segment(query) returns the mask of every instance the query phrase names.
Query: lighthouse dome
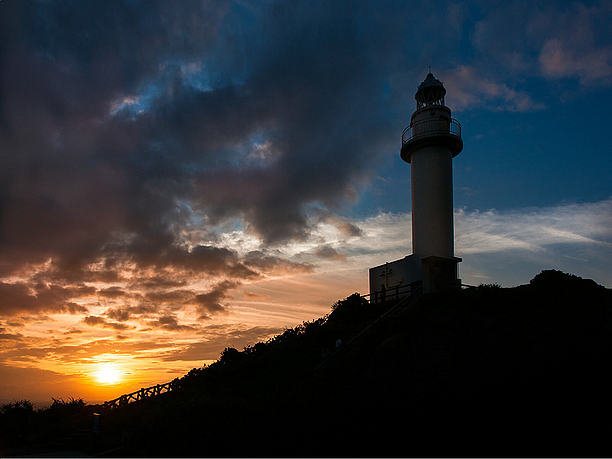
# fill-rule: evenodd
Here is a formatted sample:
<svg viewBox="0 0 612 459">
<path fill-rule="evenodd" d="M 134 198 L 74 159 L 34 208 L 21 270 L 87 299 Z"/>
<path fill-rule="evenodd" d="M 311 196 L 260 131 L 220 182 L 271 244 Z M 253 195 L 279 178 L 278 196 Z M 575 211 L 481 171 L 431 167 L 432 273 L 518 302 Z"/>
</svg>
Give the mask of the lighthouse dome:
<svg viewBox="0 0 612 459">
<path fill-rule="evenodd" d="M 417 102 L 417 109 L 419 109 L 431 105 L 444 105 L 444 98 L 446 91 L 442 83 L 430 72 L 419 86 L 414 98 Z"/>
</svg>

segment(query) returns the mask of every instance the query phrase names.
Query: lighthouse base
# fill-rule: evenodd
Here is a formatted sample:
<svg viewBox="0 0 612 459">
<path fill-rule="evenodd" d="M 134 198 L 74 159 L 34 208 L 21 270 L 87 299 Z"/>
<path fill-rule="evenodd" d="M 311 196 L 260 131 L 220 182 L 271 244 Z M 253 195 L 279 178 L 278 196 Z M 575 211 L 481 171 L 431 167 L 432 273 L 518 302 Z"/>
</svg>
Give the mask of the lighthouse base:
<svg viewBox="0 0 612 459">
<path fill-rule="evenodd" d="M 422 279 L 423 293 L 429 293 L 457 289 L 461 287 L 461 281 L 458 277 L 458 264 L 463 259 L 456 257 L 447 257 L 429 256 L 421 259 L 422 267 Z"/>
<path fill-rule="evenodd" d="M 386 263 L 369 269 L 370 301 L 375 303 L 395 300 L 418 292 L 431 293 L 461 288 L 461 281 L 458 277 L 458 264 L 463 259 L 456 257 L 446 257 L 430 256 L 422 258 L 414 254 L 398 260 Z"/>
</svg>

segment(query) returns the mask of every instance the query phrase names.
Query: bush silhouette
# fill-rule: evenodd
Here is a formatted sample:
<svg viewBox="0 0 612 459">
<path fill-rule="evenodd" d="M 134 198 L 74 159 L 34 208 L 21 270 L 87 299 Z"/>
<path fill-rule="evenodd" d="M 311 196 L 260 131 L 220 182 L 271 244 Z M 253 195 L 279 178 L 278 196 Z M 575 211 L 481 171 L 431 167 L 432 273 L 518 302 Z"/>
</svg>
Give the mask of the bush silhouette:
<svg viewBox="0 0 612 459">
<path fill-rule="evenodd" d="M 530 281 L 530 285 L 534 286 L 538 288 L 563 290 L 574 289 L 602 289 L 605 288 L 599 285 L 591 279 L 584 279 L 578 276 L 566 273 L 556 270 L 545 270 L 538 274 Z"/>
<path fill-rule="evenodd" d="M 0 409 L 0 413 L 3 415 L 8 416 L 20 415 L 32 413 L 34 411 L 32 403 L 28 400 L 18 400 L 20 401 L 11 402 L 2 406 Z"/>
</svg>

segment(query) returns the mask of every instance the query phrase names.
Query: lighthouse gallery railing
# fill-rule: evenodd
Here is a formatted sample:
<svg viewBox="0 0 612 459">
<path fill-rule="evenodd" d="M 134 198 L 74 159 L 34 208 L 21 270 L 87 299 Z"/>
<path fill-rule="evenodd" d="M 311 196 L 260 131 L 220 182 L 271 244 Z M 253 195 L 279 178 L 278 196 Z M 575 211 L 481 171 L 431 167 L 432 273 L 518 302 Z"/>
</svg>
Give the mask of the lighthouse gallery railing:
<svg viewBox="0 0 612 459">
<path fill-rule="evenodd" d="M 429 120 L 425 120 L 414 123 L 405 128 L 402 134 L 402 145 L 416 138 L 423 136 L 442 134 L 449 134 L 461 138 L 461 124 L 455 119 L 451 117 L 450 122 L 438 119 Z"/>
</svg>

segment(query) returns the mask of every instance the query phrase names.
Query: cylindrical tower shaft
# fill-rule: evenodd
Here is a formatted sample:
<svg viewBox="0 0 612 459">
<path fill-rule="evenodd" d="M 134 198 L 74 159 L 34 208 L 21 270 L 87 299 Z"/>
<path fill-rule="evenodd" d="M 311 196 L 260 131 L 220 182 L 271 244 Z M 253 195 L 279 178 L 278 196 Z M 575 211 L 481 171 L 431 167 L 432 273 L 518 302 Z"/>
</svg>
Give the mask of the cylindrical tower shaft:
<svg viewBox="0 0 612 459">
<path fill-rule="evenodd" d="M 412 235 L 413 253 L 422 258 L 430 256 L 454 257 L 453 202 L 452 179 L 452 156 L 447 147 L 431 145 L 420 149 L 414 152 L 411 157 L 411 186 L 412 208 Z"/>
</svg>

